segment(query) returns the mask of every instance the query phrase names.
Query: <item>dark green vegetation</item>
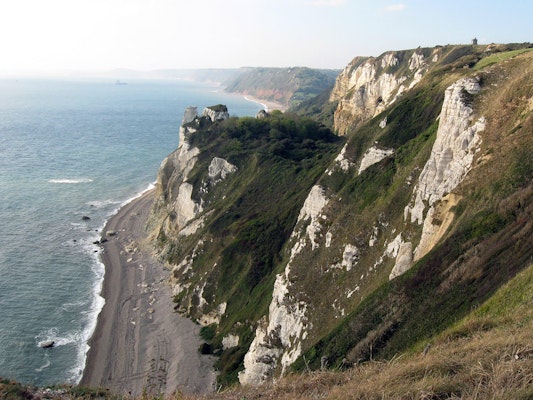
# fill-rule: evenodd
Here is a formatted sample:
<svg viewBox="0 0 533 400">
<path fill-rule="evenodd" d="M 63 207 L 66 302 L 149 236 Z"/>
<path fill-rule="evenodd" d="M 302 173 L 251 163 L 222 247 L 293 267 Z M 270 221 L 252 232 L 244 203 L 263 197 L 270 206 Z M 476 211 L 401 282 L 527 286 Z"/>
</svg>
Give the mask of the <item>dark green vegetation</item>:
<svg viewBox="0 0 533 400">
<path fill-rule="evenodd" d="M 292 68 L 254 68 L 243 73 L 233 80 L 228 82 L 226 88 L 227 92 L 233 92 L 245 94 L 266 100 L 274 101 L 289 106 L 294 106 L 304 101 L 311 99 L 315 97 L 325 90 L 332 88 L 336 77 L 339 71 L 333 70 L 320 70 L 301 67 L 294 67 Z"/>
</svg>

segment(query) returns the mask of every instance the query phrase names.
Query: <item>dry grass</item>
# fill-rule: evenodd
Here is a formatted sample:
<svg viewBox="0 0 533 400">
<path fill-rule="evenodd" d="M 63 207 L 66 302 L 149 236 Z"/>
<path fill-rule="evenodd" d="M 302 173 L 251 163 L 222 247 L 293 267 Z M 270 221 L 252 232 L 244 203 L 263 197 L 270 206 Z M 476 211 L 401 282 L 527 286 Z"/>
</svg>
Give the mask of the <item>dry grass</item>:
<svg viewBox="0 0 533 400">
<path fill-rule="evenodd" d="M 434 339 L 433 344 L 428 351 L 420 351 L 426 344 L 420 344 L 415 352 L 386 361 L 375 361 L 357 365 L 350 370 L 339 372 L 314 372 L 298 375 L 289 375 L 276 382 L 257 387 L 240 387 L 202 397 L 205 400 L 300 399 L 374 400 L 383 399 L 465 399 L 469 400 L 502 399 L 533 399 L 533 265 L 530 265 L 514 279 L 504 286 L 488 301 L 468 317 Z M 198 398 L 179 394 L 172 399 L 188 400 Z"/>
<path fill-rule="evenodd" d="M 315 372 L 299 375 L 290 375 L 276 382 L 257 387 L 236 388 L 220 393 L 202 397 L 202 399 L 238 400 L 267 399 L 359 399 L 363 400 L 392 399 L 510 399 L 533 399 L 533 345 L 532 340 L 533 324 L 530 317 L 529 322 L 521 326 L 514 321 L 495 328 L 487 328 L 486 324 L 470 324 L 467 337 L 445 336 L 441 337 L 426 354 L 421 353 L 403 356 L 387 362 L 368 362 L 343 372 Z M 177 395 L 175 399 L 192 399 L 197 397 Z"/>
</svg>

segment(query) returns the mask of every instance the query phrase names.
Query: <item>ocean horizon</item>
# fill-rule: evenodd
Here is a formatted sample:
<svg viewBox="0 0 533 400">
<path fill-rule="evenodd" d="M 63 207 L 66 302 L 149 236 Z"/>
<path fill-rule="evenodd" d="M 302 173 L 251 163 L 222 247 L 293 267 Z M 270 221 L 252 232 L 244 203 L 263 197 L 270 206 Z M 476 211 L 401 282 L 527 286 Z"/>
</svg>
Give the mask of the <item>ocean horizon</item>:
<svg viewBox="0 0 533 400">
<path fill-rule="evenodd" d="M 153 186 L 161 160 L 177 147 L 179 126 L 186 106 L 197 106 L 199 111 L 210 105 L 226 104 L 231 115 L 253 116 L 265 106 L 240 96 L 225 93 L 217 87 L 193 82 L 153 80 L 134 80 L 118 85 L 111 79 L 74 79 L 0 78 L 0 242 L 0 367 L 0 377 L 37 385 L 79 382 L 83 372 L 89 340 L 104 302 L 100 294 L 105 269 L 100 259 L 100 248 L 95 244 L 108 218 L 116 213 L 119 208 Z M 53 348 L 42 349 L 40 343 L 52 340 L 56 343 Z"/>
</svg>

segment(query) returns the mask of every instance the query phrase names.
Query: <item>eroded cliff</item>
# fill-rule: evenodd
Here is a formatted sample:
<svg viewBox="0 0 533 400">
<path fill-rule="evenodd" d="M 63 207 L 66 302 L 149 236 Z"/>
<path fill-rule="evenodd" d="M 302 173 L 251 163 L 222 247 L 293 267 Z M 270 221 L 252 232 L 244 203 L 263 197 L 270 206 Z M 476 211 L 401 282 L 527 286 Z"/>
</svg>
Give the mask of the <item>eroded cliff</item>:
<svg viewBox="0 0 533 400">
<path fill-rule="evenodd" d="M 184 118 L 179 149 L 162 163 L 157 183 L 158 198 L 152 216 L 153 239 L 159 253 L 171 265 L 176 309 L 205 325 L 210 334 L 205 336 L 218 358 L 221 383 L 257 384 L 292 369 L 340 367 L 370 358 L 387 357 L 429 338 L 486 297 L 526 265 L 533 253 L 532 234 L 532 137 L 532 53 L 526 51 L 504 62 L 489 63 L 491 54 L 485 47 L 452 46 L 387 53 L 377 58 L 357 58 L 341 73 L 329 101 L 339 104 L 335 112 L 335 130 L 346 137 L 337 137 L 318 123 L 295 115 L 276 113 L 257 119 L 196 116 L 196 110 Z"/>
</svg>

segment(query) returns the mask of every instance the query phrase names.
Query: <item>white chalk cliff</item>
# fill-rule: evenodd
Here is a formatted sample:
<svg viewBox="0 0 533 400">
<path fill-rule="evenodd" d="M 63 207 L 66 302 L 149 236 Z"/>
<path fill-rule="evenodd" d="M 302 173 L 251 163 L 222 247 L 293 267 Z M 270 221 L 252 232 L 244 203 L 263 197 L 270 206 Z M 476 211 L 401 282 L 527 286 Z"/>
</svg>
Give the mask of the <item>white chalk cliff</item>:
<svg viewBox="0 0 533 400">
<path fill-rule="evenodd" d="M 203 209 L 201 202 L 195 201 L 193 197 L 193 187 L 188 181 L 189 174 L 196 164 L 199 149 L 190 145 L 188 135 L 196 133 L 196 123 L 199 119 L 196 107 L 187 107 L 179 131 L 179 144 L 177 149 L 163 160 L 160 166 L 156 181 L 155 214 L 163 215 L 164 220 L 159 223 L 166 235 L 174 235 L 178 234 L 187 235 L 195 232 L 201 225 L 201 221 L 193 221 Z M 234 172 L 236 168 L 223 159 L 215 157 L 209 169 L 209 173 L 213 180 L 224 179 L 229 173 Z M 216 106 L 203 109 L 202 117 L 208 118 L 213 122 L 229 118 L 226 106 Z M 162 213 L 159 208 L 165 208 L 166 212 Z"/>
<path fill-rule="evenodd" d="M 438 58 L 439 49 L 434 49 L 431 57 L 427 60 L 422 52 L 388 52 L 377 58 L 369 58 L 357 57 L 340 73 L 330 96 L 330 102 L 339 102 L 334 114 L 334 126 L 340 135 L 348 134 L 350 130 L 379 114 L 398 99 L 404 92 L 411 89 L 420 81 L 427 71 L 430 63 L 435 62 Z M 400 67 L 407 62 L 407 68 Z"/>
<path fill-rule="evenodd" d="M 239 381 L 243 384 L 255 385 L 265 381 L 281 366 L 281 373 L 299 357 L 302 351 L 301 341 L 305 339 L 307 335 L 306 331 L 309 327 L 306 314 L 307 310 L 307 304 L 299 298 L 298 293 L 291 293 L 291 264 L 296 256 L 306 247 L 308 238 L 312 249 L 318 247 L 317 236 L 321 228 L 319 221 L 324 207 L 329 203 L 322 187 L 316 185 L 311 190 L 300 212 L 297 225 L 290 237 L 294 244 L 291 250 L 291 255 L 283 273 L 277 275 L 267 318 L 261 321 L 255 332 L 255 337 L 244 359 L 244 370 L 239 373 Z M 302 228 L 302 223 L 309 223 L 304 231 Z"/>
<path fill-rule="evenodd" d="M 391 274 L 390 279 L 394 278 L 407 270 L 410 265 L 407 261 L 410 257 L 414 262 L 424 256 L 442 236 L 453 218 L 450 209 L 457 201 L 454 197 L 450 197 L 451 192 L 461 183 L 471 169 L 474 157 L 479 148 L 481 140 L 479 133 L 485 129 L 485 118 L 481 116 L 475 119 L 473 109 L 468 99 L 469 96 L 479 94 L 480 86 L 477 78 L 463 78 L 456 82 L 446 89 L 445 96 L 439 119 L 439 125 L 435 142 L 432 149 L 431 154 L 420 175 L 418 183 L 415 187 L 411 204 L 405 208 L 404 218 L 412 223 L 423 224 L 422 234 L 419 244 L 411 256 L 405 255 L 396 264 Z M 439 206 L 439 219 L 435 218 L 437 203 L 447 199 L 452 199 L 452 205 Z"/>
</svg>

